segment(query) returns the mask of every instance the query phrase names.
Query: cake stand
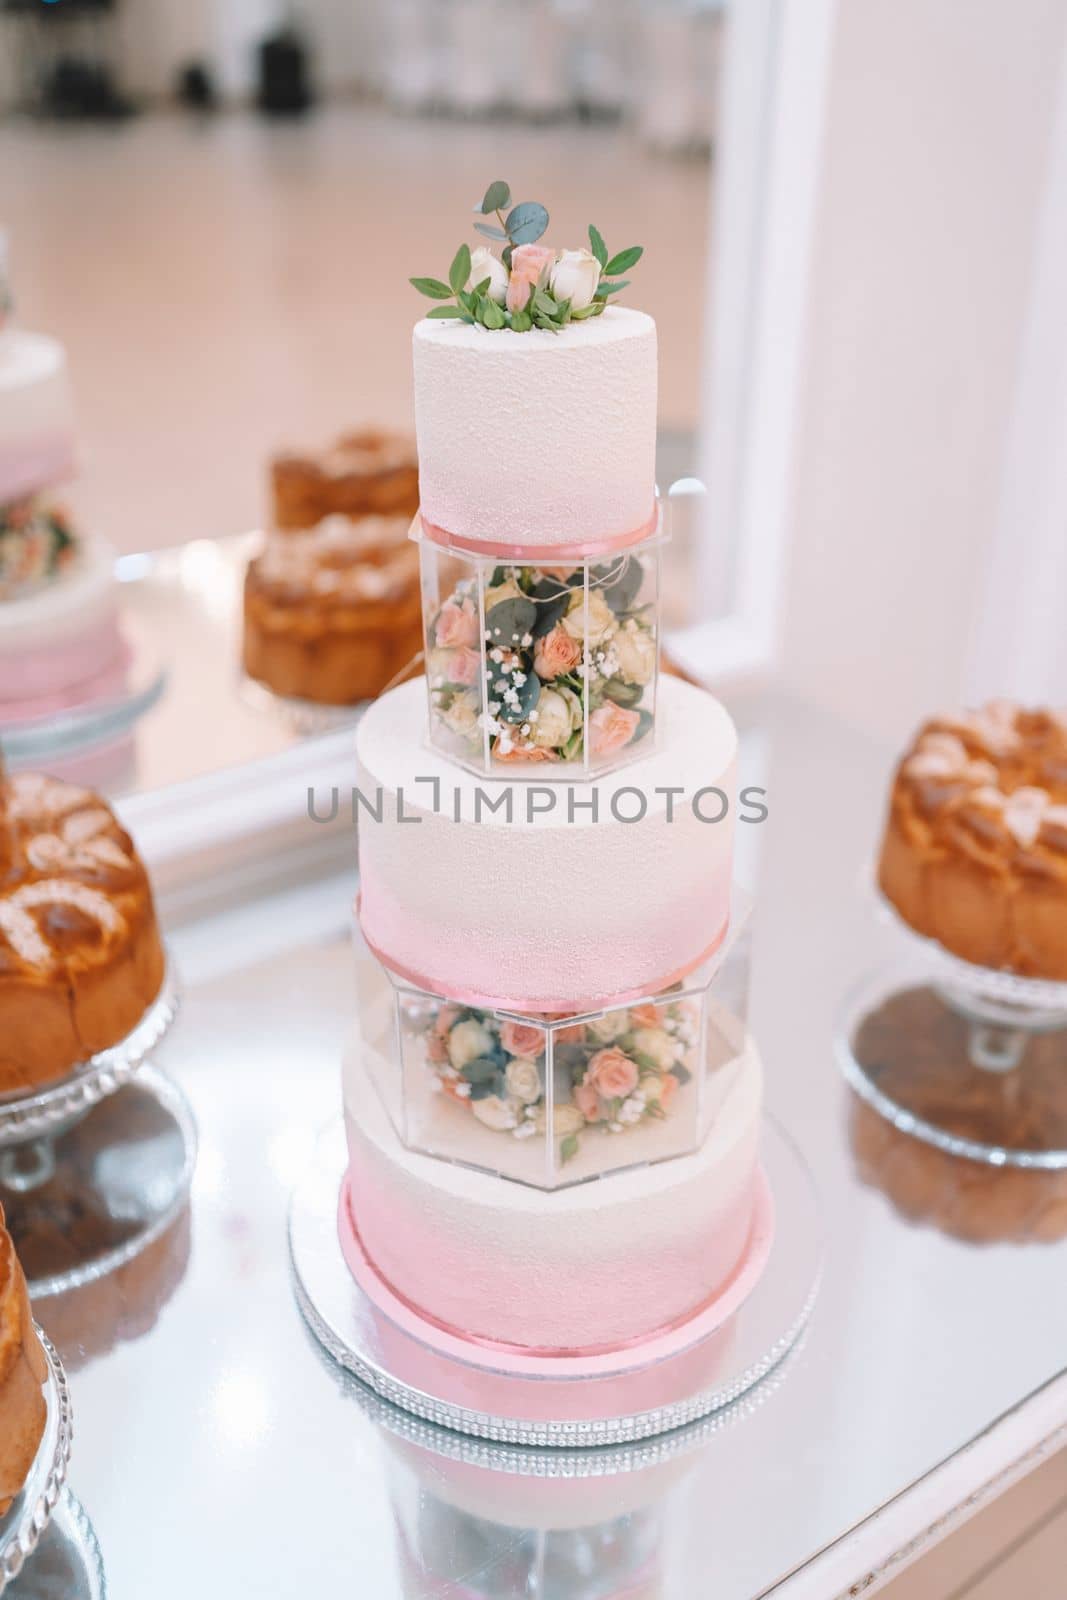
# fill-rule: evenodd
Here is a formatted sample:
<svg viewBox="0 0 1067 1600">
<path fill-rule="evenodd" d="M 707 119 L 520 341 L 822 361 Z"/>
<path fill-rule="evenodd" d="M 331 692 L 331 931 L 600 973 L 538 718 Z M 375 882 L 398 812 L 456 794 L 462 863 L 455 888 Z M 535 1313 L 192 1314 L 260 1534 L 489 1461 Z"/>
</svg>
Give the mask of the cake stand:
<svg viewBox="0 0 1067 1600">
<path fill-rule="evenodd" d="M 818 1288 L 823 1234 L 812 1177 L 789 1138 L 772 1122 L 765 1127 L 759 1211 L 746 1262 L 717 1300 L 683 1324 L 644 1342 L 594 1356 L 549 1357 L 496 1352 L 436 1329 L 395 1298 L 359 1253 L 358 1238 L 344 1227 L 347 1157 L 343 1129 L 338 1121 L 322 1134 L 313 1164 L 292 1198 L 289 1233 L 297 1299 L 309 1326 L 332 1358 L 381 1397 L 427 1421 L 466 1434 L 510 1444 L 558 1449 L 628 1443 L 664 1433 L 728 1407 L 778 1366 L 806 1324 Z"/>
<path fill-rule="evenodd" d="M 158 702 L 166 686 L 166 671 L 156 644 L 141 624 L 123 620 L 122 630 L 129 648 L 125 684 L 117 691 L 38 714 L 5 721 L 0 716 L 0 747 L 11 767 L 54 769 L 56 762 L 106 745 L 114 745 L 130 734 L 137 721 Z"/>
<path fill-rule="evenodd" d="M 1027 978 L 965 962 L 907 927 L 883 902 L 883 913 L 895 924 L 905 948 L 901 961 L 862 983 L 847 1000 L 835 1043 L 840 1065 L 849 1084 L 898 1130 L 924 1140 L 950 1154 L 1003 1167 L 1050 1169 L 1067 1168 L 1067 984 Z"/>
<path fill-rule="evenodd" d="M 9 1584 L 5 1592 L 7 1600 L 106 1600 L 107 1590 L 101 1553 L 92 1524 L 80 1502 L 65 1488 L 61 1493 L 51 1520 L 34 1554 L 18 1577 Z"/>
<path fill-rule="evenodd" d="M 146 1061 L 173 1022 L 178 1004 L 176 980 L 169 965 L 159 995 L 126 1039 L 99 1054 L 60 1081 L 29 1092 L 0 1096 L 0 1197 L 34 1297 L 58 1293 L 114 1271 L 157 1239 L 177 1216 L 188 1194 L 196 1153 L 195 1123 L 184 1097 L 176 1085 Z"/>
<path fill-rule="evenodd" d="M 239 692 L 245 703 L 255 710 L 272 715 L 279 720 L 288 732 L 299 737 L 315 737 L 357 724 L 370 702 L 366 700 L 344 705 L 333 705 L 280 694 L 244 674 L 240 679 Z"/>
<path fill-rule="evenodd" d="M 47 1410 L 45 1428 L 38 1451 L 23 1490 L 0 1523 L 0 1594 L 17 1578 L 38 1545 L 55 1512 L 65 1478 L 70 1455 L 72 1434 L 71 1407 L 66 1377 L 56 1352 L 45 1336 L 40 1335 L 49 1371 L 44 1390 Z"/>
</svg>

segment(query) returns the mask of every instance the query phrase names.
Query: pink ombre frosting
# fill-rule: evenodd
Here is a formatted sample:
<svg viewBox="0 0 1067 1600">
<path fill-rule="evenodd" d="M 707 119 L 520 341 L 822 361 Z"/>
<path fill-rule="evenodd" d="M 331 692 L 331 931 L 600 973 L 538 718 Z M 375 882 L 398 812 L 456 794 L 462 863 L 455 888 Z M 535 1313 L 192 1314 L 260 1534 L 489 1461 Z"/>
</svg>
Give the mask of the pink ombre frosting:
<svg viewBox="0 0 1067 1600">
<path fill-rule="evenodd" d="M 368 1076 L 358 1041 L 345 1056 L 344 1081 L 351 1209 L 365 1252 L 385 1281 L 406 1300 L 445 1325 L 473 1336 L 533 1349 L 588 1350 L 642 1338 L 696 1311 L 729 1280 L 747 1248 L 755 1204 L 762 1075 L 758 1056 L 750 1045 L 699 1152 L 563 1189 L 545 1192 L 408 1150 L 400 1142 Z"/>
<path fill-rule="evenodd" d="M 593 782 L 547 786 L 491 782 L 465 773 L 421 743 L 425 727 L 425 689 L 419 680 L 388 693 L 367 712 L 357 736 L 358 789 L 370 805 L 380 801 L 381 821 L 360 813 L 361 921 L 369 943 L 389 966 L 442 993 L 477 996 L 513 1009 L 564 1010 L 650 993 L 692 969 L 721 935 L 729 915 L 737 738 L 729 715 L 710 695 L 676 679 L 662 678 L 658 690 L 659 747 L 623 771 Z M 693 809 L 693 797 L 714 786 L 728 797 L 731 809 L 723 821 L 703 821 Z M 514 820 L 484 808 L 476 821 L 479 793 L 495 803 L 511 789 Z M 526 820 L 527 794 L 555 793 L 555 808 Z M 640 821 L 619 821 L 610 808 L 615 798 L 621 816 L 634 816 L 643 796 L 646 812 Z M 698 804 L 705 817 L 716 816 L 721 803 L 708 795 Z"/>
<path fill-rule="evenodd" d="M 96 540 L 81 544 L 74 564 L 27 594 L 0 603 L 0 721 L 25 720 L 117 693 L 122 687 L 128 654 L 118 627 L 113 550 Z"/>
</svg>

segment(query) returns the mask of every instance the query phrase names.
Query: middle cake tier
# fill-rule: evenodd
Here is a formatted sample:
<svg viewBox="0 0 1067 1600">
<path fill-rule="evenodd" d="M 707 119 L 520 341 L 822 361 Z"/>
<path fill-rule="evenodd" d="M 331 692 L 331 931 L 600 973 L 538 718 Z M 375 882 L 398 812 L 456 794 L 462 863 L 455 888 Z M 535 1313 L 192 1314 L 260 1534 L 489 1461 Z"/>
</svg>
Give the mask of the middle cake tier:
<svg viewBox="0 0 1067 1600">
<path fill-rule="evenodd" d="M 395 973 L 418 986 L 468 1003 L 542 1012 L 573 1011 L 660 992 L 713 956 L 725 935 L 729 917 L 738 735 L 726 710 L 706 692 L 669 677 L 661 683 L 657 747 L 622 773 L 570 785 L 513 784 L 476 778 L 455 766 L 425 744 L 426 701 L 421 681 L 406 684 L 382 697 L 368 710 L 357 733 L 357 804 L 359 818 L 360 922 L 370 949 Z"/>
</svg>

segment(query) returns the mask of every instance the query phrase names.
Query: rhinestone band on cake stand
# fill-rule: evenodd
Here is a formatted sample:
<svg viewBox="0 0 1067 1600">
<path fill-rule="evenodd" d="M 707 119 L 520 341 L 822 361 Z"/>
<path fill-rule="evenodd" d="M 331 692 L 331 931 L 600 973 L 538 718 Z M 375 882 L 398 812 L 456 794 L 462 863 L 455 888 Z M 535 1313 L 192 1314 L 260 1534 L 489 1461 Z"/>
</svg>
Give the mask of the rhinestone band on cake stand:
<svg viewBox="0 0 1067 1600">
<path fill-rule="evenodd" d="M 331 1125 L 321 1137 L 315 1161 L 293 1195 L 288 1235 L 298 1303 L 311 1329 L 331 1357 L 381 1397 L 425 1421 L 486 1440 L 556 1449 L 630 1443 L 689 1424 L 731 1405 L 775 1369 L 799 1337 L 814 1303 L 820 1273 L 822 1233 L 812 1176 L 790 1139 L 770 1120 L 764 1132 L 760 1202 L 747 1257 L 721 1295 L 684 1324 L 615 1352 L 557 1357 L 494 1350 L 431 1325 L 394 1296 L 361 1254 L 357 1235 L 345 1224 L 347 1154 L 341 1124 Z"/>
<path fill-rule="evenodd" d="M 1045 1170 L 1067 1169 L 1067 984 L 976 966 L 911 930 L 881 898 L 880 913 L 897 931 L 905 950 L 902 959 L 865 981 L 847 1000 L 835 1043 L 841 1070 L 852 1088 L 893 1126 L 950 1154 L 1000 1167 Z"/>
<path fill-rule="evenodd" d="M 106 1600 L 107 1590 L 102 1556 L 95 1532 L 85 1510 L 68 1488 L 63 1488 L 53 1514 L 36 1550 L 19 1577 L 12 1581 L 5 1592 L 6 1600 L 42 1600 L 43 1596 L 62 1596 L 62 1600 Z"/>
<path fill-rule="evenodd" d="M 67 1380 L 57 1353 L 43 1333 L 40 1337 L 48 1368 L 44 1391 L 47 1411 L 44 1431 L 34 1462 L 22 1491 L 0 1523 L 0 1594 L 15 1581 L 36 1549 L 55 1512 L 66 1477 L 72 1442 L 72 1413 Z"/>
<path fill-rule="evenodd" d="M 175 1219 L 186 1201 L 195 1162 L 196 1134 L 192 1114 L 179 1087 L 147 1061 L 176 1017 L 179 991 L 169 964 L 160 993 L 130 1035 L 59 1081 L 34 1090 L 0 1096 L 0 1196 L 34 1299 L 70 1289 L 114 1272 L 157 1239 Z M 85 1236 L 95 1230 L 97 1237 L 88 1245 Z"/>
<path fill-rule="evenodd" d="M 242 675 L 239 685 L 240 696 L 249 707 L 258 712 L 272 716 L 280 722 L 287 732 L 298 737 L 315 737 L 356 725 L 371 701 L 367 700 L 341 705 L 324 703 L 281 694 L 246 675 Z"/>
</svg>

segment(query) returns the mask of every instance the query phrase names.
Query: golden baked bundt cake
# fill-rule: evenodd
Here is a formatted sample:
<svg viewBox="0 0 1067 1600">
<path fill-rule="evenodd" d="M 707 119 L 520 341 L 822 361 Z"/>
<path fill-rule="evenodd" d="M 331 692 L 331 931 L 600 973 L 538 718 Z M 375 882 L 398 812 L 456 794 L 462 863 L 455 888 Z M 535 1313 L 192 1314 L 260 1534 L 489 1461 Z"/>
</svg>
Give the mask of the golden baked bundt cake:
<svg viewBox="0 0 1067 1600">
<path fill-rule="evenodd" d="M 995 701 L 981 710 L 926 722 L 901 762 L 894 779 L 878 874 L 880 888 L 906 922 L 956 955 L 975 964 L 1045 979 L 1067 981 L 1067 715 Z"/>
<path fill-rule="evenodd" d="M 23 1486 L 35 1458 L 44 1431 L 46 1410 L 43 1388 L 47 1375 L 47 1363 L 32 1321 L 25 1281 L 9 1235 L 4 1227 L 4 1213 L 0 1207 L 0 1517 L 4 1516 Z"/>
<path fill-rule="evenodd" d="M 0 1094 L 56 1080 L 98 1052 L 119 1043 L 141 1019 L 162 988 L 164 959 L 148 876 L 128 834 L 98 794 L 49 777 L 21 774 L 0 780 Z"/>
<path fill-rule="evenodd" d="M 414 440 L 409 436 L 377 429 L 366 429 L 341 436 L 329 449 L 315 454 L 286 453 L 275 458 L 271 465 L 274 526 L 282 530 L 310 529 L 327 516 L 339 514 L 352 518 L 399 515 L 410 518 L 418 508 L 418 469 Z"/>
<path fill-rule="evenodd" d="M 270 536 L 262 553 L 250 562 L 245 581 L 243 662 L 247 674 L 279 694 L 324 704 L 347 705 L 377 696 L 422 648 L 422 619 L 417 548 L 408 537 L 408 518 L 369 518 L 357 523 L 333 516 L 308 533 Z"/>
</svg>

